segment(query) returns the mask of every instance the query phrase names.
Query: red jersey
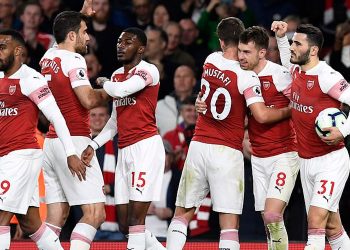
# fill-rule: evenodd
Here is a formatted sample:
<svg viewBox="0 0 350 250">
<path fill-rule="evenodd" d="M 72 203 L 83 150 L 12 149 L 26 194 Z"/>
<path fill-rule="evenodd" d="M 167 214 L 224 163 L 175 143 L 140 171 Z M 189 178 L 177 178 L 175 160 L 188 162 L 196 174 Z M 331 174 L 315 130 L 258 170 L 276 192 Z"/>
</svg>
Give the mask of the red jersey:
<svg viewBox="0 0 350 250">
<path fill-rule="evenodd" d="M 316 133 L 315 128 L 315 120 L 321 110 L 332 107 L 340 108 L 340 95 L 346 91 L 350 91 L 349 84 L 346 82 L 341 74 L 333 69 L 324 62 L 319 62 L 316 66 L 306 72 L 301 71 L 300 66 L 293 66 L 291 69 L 293 80 L 291 90 L 292 113 L 292 117 L 296 132 L 297 135 L 299 156 L 303 158 L 311 158 L 321 156 L 344 147 L 344 143 L 342 142 L 337 145 L 328 145 L 322 141 Z"/>
<path fill-rule="evenodd" d="M 118 81 L 124 81 L 135 75 L 139 75 L 145 82 L 145 87 L 141 90 L 135 93 L 120 99 L 115 99 L 114 102 L 116 109 L 118 129 L 118 147 L 121 148 L 131 145 L 139 141 L 153 136 L 158 134 L 155 117 L 155 111 L 159 88 L 159 72 L 155 65 L 142 61 L 128 72 L 124 72 L 124 67 L 120 68 L 113 73 L 111 79 L 118 84 Z"/>
<path fill-rule="evenodd" d="M 62 50 L 55 48 L 53 48 L 48 50 L 40 61 L 41 71 L 48 81 L 49 86 L 54 96 L 63 116 L 66 120 L 67 126 L 72 136 L 83 136 L 90 137 L 89 116 L 89 111 L 82 106 L 78 98 L 75 94 L 73 89 L 83 85 L 90 85 L 87 75 L 87 68 L 85 60 L 80 54 L 74 53 L 66 50 Z M 57 135 L 52 124 L 51 124 L 46 138 L 57 138 Z"/>
<path fill-rule="evenodd" d="M 264 102 L 261 94 L 260 83 L 258 77 L 254 72 L 242 70 L 239 65 L 239 61 L 230 60 L 223 57 L 221 52 L 215 52 L 208 56 L 204 64 L 201 85 L 203 95 L 202 100 L 206 103 L 208 108 L 204 114 L 200 114 L 197 121 L 193 140 L 205 143 L 224 145 L 242 151 L 242 143 L 244 135 L 244 123 L 247 107 L 251 104 L 257 102 Z"/>
<path fill-rule="evenodd" d="M 268 124 L 262 124 L 257 122 L 252 114 L 248 114 L 248 123 L 249 137 L 252 148 L 252 155 L 259 157 L 269 157 L 288 152 L 297 150 L 295 132 L 292 123 L 290 119 L 286 119 L 276 123 Z M 282 66 L 272 62 L 268 61 L 263 70 L 258 75 L 260 80 L 263 98 L 267 107 L 271 107 L 279 109 L 281 108 L 288 107 L 290 100 L 286 95 L 291 94 L 286 92 L 289 91 L 292 78 L 288 70 Z"/>
<path fill-rule="evenodd" d="M 40 147 L 36 138 L 36 130 L 38 118 L 38 109 L 37 105 L 48 98 L 53 98 L 46 81 L 43 76 L 26 65 L 22 65 L 18 71 L 9 77 L 1 76 L 0 81 L 0 157 L 8 154 L 13 151 L 23 149 L 39 149 Z"/>
</svg>

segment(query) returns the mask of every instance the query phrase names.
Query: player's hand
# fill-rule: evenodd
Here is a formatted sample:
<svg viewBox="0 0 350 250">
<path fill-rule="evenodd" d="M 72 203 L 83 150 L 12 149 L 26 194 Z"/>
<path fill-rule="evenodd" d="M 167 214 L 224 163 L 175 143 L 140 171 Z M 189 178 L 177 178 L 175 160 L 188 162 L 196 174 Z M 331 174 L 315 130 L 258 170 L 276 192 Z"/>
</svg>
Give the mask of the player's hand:
<svg viewBox="0 0 350 250">
<path fill-rule="evenodd" d="M 82 152 L 81 159 L 83 163 L 87 166 L 90 166 L 90 163 L 94 155 L 94 150 L 91 146 L 87 146 L 87 148 Z"/>
<path fill-rule="evenodd" d="M 98 77 L 96 80 L 97 85 L 101 86 L 102 88 L 104 84 L 106 81 L 109 81 L 109 79 L 105 77 Z"/>
<path fill-rule="evenodd" d="M 331 127 L 327 128 L 323 128 L 322 130 L 324 131 L 328 131 L 331 133 L 327 136 L 322 136 L 321 139 L 324 142 L 329 145 L 336 145 L 340 143 L 340 142 L 344 140 L 344 138 L 342 134 L 337 127 Z"/>
<path fill-rule="evenodd" d="M 287 31 L 288 24 L 286 22 L 280 21 L 274 21 L 271 26 L 271 30 L 276 33 L 275 34 L 275 35 L 280 38 L 284 37 Z"/>
<path fill-rule="evenodd" d="M 95 14 L 95 11 L 93 9 L 93 0 L 84 0 L 83 6 L 81 10 L 80 9 L 80 13 L 81 13 L 87 16 L 91 16 Z"/>
<path fill-rule="evenodd" d="M 77 155 L 72 155 L 68 157 L 67 156 L 67 161 L 69 169 L 74 177 L 75 175 L 76 174 L 80 181 L 85 180 L 86 180 L 86 165 L 81 161 Z"/>
<path fill-rule="evenodd" d="M 207 108 L 207 106 L 205 102 L 201 100 L 202 96 L 203 96 L 202 92 L 200 92 L 197 97 L 196 100 L 195 104 L 195 108 L 198 113 L 202 113 L 204 114 L 206 112 Z"/>
</svg>

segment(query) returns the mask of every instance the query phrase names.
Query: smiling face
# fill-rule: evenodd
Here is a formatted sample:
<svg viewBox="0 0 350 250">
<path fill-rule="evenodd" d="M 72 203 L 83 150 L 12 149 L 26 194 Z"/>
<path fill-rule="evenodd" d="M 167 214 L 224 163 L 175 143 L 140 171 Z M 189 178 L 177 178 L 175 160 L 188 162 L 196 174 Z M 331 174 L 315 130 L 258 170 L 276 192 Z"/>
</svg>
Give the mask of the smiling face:
<svg viewBox="0 0 350 250">
<path fill-rule="evenodd" d="M 127 64 L 133 61 L 138 55 L 142 56 L 141 55 L 144 49 L 144 46 L 142 46 L 136 35 L 131 33 L 126 32 L 122 32 L 119 38 L 118 37 L 117 48 L 117 57 L 118 61 L 124 64 Z"/>
<path fill-rule="evenodd" d="M 294 64 L 303 65 L 307 64 L 310 60 L 310 52 L 311 48 L 310 47 L 307 39 L 307 35 L 302 33 L 295 33 L 293 37 L 291 46 L 290 47 L 291 55 L 290 62 Z"/>
</svg>

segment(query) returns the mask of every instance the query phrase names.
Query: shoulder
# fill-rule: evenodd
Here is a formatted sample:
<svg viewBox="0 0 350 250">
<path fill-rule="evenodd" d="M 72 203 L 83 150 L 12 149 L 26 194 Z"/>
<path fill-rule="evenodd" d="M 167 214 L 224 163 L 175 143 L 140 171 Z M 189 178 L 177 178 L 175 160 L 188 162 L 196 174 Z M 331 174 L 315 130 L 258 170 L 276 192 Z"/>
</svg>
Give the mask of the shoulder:
<svg viewBox="0 0 350 250">
<path fill-rule="evenodd" d="M 142 60 L 136 67 L 134 74 L 139 76 L 143 79 L 144 79 L 147 85 L 156 85 L 159 83 L 160 75 L 158 70 L 156 66 L 155 65 Z"/>
<path fill-rule="evenodd" d="M 344 79 L 344 77 L 337 71 L 330 66 L 325 62 L 322 61 L 318 67 L 317 68 L 315 73 L 316 75 L 317 73 L 320 84 L 334 83 L 339 82 L 339 81 Z"/>
<path fill-rule="evenodd" d="M 206 63 L 212 63 L 222 58 L 222 52 L 214 52 L 210 54 L 209 54 L 206 59 L 205 62 Z"/>
<path fill-rule="evenodd" d="M 151 74 L 153 76 L 159 76 L 159 72 L 157 67 L 155 65 L 142 60 L 136 68 L 137 68 L 137 71 L 140 71 L 145 70 Z"/>
<path fill-rule="evenodd" d="M 24 64 L 20 69 L 13 77 L 14 78 L 20 79 L 19 83 L 21 87 L 23 93 L 27 95 L 28 94 L 37 89 L 45 85 L 47 85 L 47 81 L 46 80 L 40 73 Z"/>
</svg>

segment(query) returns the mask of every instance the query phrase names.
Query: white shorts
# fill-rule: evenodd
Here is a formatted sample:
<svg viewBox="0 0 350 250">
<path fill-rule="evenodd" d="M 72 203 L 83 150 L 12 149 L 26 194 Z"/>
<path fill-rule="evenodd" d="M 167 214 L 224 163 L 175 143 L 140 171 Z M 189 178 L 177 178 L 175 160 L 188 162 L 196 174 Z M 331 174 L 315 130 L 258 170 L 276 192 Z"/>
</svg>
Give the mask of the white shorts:
<svg viewBox="0 0 350 250">
<path fill-rule="evenodd" d="M 67 165 L 67 158 L 61 141 L 57 138 L 46 138 L 44 144 L 44 175 L 46 194 L 46 203 L 48 204 L 60 202 L 68 202 L 70 206 L 77 205 L 105 202 L 105 196 L 103 192 L 104 182 L 101 170 L 98 162 L 96 156 L 93 157 L 91 161 L 91 167 L 86 168 L 86 180 L 80 181 L 77 176 L 73 177 Z M 91 138 L 80 136 L 72 136 L 72 139 L 79 157 L 80 157 L 82 152 L 87 146 L 91 142 Z"/>
<path fill-rule="evenodd" d="M 300 160 L 297 152 L 289 152 L 270 157 L 262 158 L 251 156 L 253 183 L 253 187 L 255 202 L 255 211 L 264 211 L 265 203 L 266 198 L 274 198 L 288 203 L 295 184 L 296 179 L 299 171 L 299 162 Z"/>
<path fill-rule="evenodd" d="M 0 157 L 0 210 L 6 211 L 19 214 L 26 214 L 29 206 L 39 207 L 39 200 L 38 179 L 43 162 L 43 154 L 41 149 L 25 149 L 13 151 L 7 155 Z"/>
<path fill-rule="evenodd" d="M 337 212 L 339 206 L 339 202 L 345 185 L 349 175 L 350 165 L 349 156 L 346 149 L 342 148 L 322 156 L 309 159 L 301 159 L 300 171 L 306 209 L 308 213 L 310 205 L 326 209 L 333 212 Z"/>
<path fill-rule="evenodd" d="M 140 141 L 136 143 L 118 150 L 118 156 L 115 179 L 115 198 L 116 204 L 126 204 L 130 202 L 128 200 L 145 202 L 154 201 L 158 201 L 160 197 L 164 172 L 165 160 L 165 152 L 162 139 L 158 134 L 149 138 Z"/>
<path fill-rule="evenodd" d="M 190 145 L 181 178 L 177 195 L 176 206 L 187 208 L 199 207 L 210 190 L 214 211 L 223 213 L 240 214 L 242 213 L 244 194 L 244 164 L 242 152 L 226 146 L 220 145 L 202 143 L 193 140 Z"/>
</svg>

